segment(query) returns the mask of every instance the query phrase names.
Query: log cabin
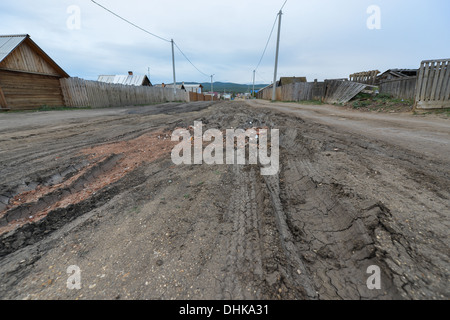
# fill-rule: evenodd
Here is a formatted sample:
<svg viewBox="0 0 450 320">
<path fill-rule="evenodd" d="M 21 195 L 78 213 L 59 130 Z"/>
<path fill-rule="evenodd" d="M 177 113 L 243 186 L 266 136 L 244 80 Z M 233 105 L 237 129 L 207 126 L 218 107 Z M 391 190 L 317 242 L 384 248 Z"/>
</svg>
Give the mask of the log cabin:
<svg viewBox="0 0 450 320">
<path fill-rule="evenodd" d="M 30 110 L 40 108 L 44 106 L 53 107 L 64 106 L 64 100 L 59 79 L 69 77 L 69 75 L 60 67 L 31 39 L 29 35 L 16 35 L 0 36 L 0 110 Z"/>
</svg>

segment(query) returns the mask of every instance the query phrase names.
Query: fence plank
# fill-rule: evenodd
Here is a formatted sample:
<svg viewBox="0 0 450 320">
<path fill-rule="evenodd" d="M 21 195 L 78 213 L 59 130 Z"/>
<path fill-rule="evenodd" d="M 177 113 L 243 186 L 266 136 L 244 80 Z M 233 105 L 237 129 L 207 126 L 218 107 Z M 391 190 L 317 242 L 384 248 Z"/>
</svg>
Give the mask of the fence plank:
<svg viewBox="0 0 450 320">
<path fill-rule="evenodd" d="M 418 83 L 417 77 L 407 77 L 399 79 L 387 80 L 380 83 L 380 93 L 392 95 L 394 98 L 403 99 L 414 99 L 416 92 L 416 86 Z"/>
<path fill-rule="evenodd" d="M 441 86 L 440 90 L 441 90 L 440 96 L 439 100 L 441 101 L 450 100 L 450 96 L 449 98 L 450 92 L 450 61 L 446 61 L 445 71 L 442 79 Z"/>
<path fill-rule="evenodd" d="M 60 79 L 62 90 L 66 106 L 73 107 L 84 107 L 88 106 L 95 107 L 120 107 L 124 106 L 157 103 L 162 103 L 168 101 L 182 101 L 189 102 L 189 93 L 177 89 L 175 94 L 170 90 L 171 95 L 166 95 L 163 88 L 130 86 L 114 84 L 110 84 L 76 78 Z"/>
<path fill-rule="evenodd" d="M 415 104 L 415 108 L 419 109 L 450 108 L 450 59 L 441 59 L 439 60 L 434 60 L 422 61 L 418 79 L 415 97 L 416 101 Z"/>
<path fill-rule="evenodd" d="M 428 83 L 429 74 L 430 70 L 430 63 L 425 63 L 424 74 L 422 81 L 422 85 L 421 92 L 420 100 L 422 101 L 426 100 L 426 95 Z"/>
<path fill-rule="evenodd" d="M 434 76 L 430 94 L 430 100 L 436 100 L 437 86 L 441 71 L 441 68 L 443 64 L 442 62 L 437 62 L 436 65 L 436 69 L 434 73 Z"/>
</svg>

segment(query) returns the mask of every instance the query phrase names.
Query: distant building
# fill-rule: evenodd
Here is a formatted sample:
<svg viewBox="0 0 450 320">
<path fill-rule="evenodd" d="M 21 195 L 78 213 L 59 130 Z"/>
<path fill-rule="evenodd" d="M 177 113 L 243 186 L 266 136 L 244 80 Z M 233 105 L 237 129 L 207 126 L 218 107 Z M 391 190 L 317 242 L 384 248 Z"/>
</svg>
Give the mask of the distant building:
<svg viewBox="0 0 450 320">
<path fill-rule="evenodd" d="M 201 94 L 203 92 L 203 88 L 205 88 L 200 84 L 183 84 L 186 91 L 189 92 L 195 92 Z"/>
<path fill-rule="evenodd" d="M 173 88 L 173 83 L 171 84 L 167 84 L 161 83 L 163 84 L 159 84 L 155 85 L 155 87 L 166 88 L 174 89 Z M 185 84 L 178 84 L 174 87 L 179 90 L 185 90 L 186 92 L 186 89 L 184 85 Z"/>
<path fill-rule="evenodd" d="M 132 85 L 137 86 L 152 86 L 152 85 L 149 79 L 146 75 L 134 75 L 132 71 L 131 71 L 126 75 L 103 75 L 99 76 L 97 81 L 100 82 L 112 84 Z"/>
<path fill-rule="evenodd" d="M 60 67 L 31 39 L 29 35 L 25 34 L 23 35 L 16 35 L 0 36 L 0 108 L 5 109 L 26 109 L 26 110 L 39 108 L 43 106 L 64 106 L 64 100 L 59 79 L 69 77 L 69 75 Z"/>
<path fill-rule="evenodd" d="M 185 84 L 184 82 L 180 84 L 178 84 L 176 85 L 176 89 L 180 90 L 184 90 L 187 92 L 194 92 L 200 94 L 204 93 L 203 92 L 203 88 L 205 88 L 200 84 Z M 162 87 L 169 88 L 173 88 L 173 83 L 171 84 L 163 84 L 165 83 L 161 84 L 155 85 L 155 87 Z"/>
<path fill-rule="evenodd" d="M 378 76 L 377 79 L 376 83 L 378 84 L 382 82 L 383 81 L 399 79 L 407 77 L 414 77 L 418 75 L 418 69 L 389 69 L 383 73 Z"/>
<path fill-rule="evenodd" d="M 307 78 L 305 77 L 281 77 L 278 83 L 277 82 L 277 86 L 290 85 L 288 84 L 303 82 L 303 83 L 307 82 Z"/>
</svg>

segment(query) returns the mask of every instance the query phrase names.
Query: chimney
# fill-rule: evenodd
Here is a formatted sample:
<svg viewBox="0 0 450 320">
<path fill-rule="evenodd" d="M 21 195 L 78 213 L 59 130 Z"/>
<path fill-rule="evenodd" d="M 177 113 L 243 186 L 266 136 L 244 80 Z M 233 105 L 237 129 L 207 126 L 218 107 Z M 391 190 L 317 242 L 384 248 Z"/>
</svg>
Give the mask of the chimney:
<svg viewBox="0 0 450 320">
<path fill-rule="evenodd" d="M 129 76 L 133 76 L 133 71 L 130 71 L 128 72 Z"/>
</svg>

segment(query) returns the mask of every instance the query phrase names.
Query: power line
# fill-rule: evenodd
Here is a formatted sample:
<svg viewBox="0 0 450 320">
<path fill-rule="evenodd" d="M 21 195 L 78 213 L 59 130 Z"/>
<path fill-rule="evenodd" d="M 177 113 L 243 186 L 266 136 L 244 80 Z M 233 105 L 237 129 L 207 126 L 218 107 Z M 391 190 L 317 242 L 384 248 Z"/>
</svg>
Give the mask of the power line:
<svg viewBox="0 0 450 320">
<path fill-rule="evenodd" d="M 109 12 L 120 19 L 137 28 L 157 38 L 166 42 L 171 42 L 170 40 L 166 39 L 155 34 L 141 27 L 126 19 L 107 8 L 105 7 L 93 0 L 91 0 L 92 2 L 105 10 Z"/>
<path fill-rule="evenodd" d="M 255 69 L 255 71 L 257 71 L 264 57 L 271 39 L 274 30 L 279 17 L 278 13 L 277 15 L 274 22 L 273 26 L 266 44 L 265 48 L 257 66 Z M 288 1 L 289 0 L 285 0 L 285 1 L 280 10 L 281 12 L 287 3 Z"/>
<path fill-rule="evenodd" d="M 176 43 L 174 43 L 177 48 L 188 62 L 195 68 L 198 72 L 207 77 L 210 77 L 210 75 L 208 75 L 197 68 L 192 62 L 184 53 L 179 47 Z"/>
<path fill-rule="evenodd" d="M 259 76 L 260 80 L 264 81 L 264 83 L 269 84 L 270 84 L 270 81 L 265 80 L 263 76 L 256 71 L 256 74 Z"/>
<path fill-rule="evenodd" d="M 255 71 L 258 70 L 259 67 L 264 57 L 266 52 L 272 36 L 274 29 L 275 29 L 276 23 L 278 19 L 278 15 L 277 15 L 275 20 L 271 31 L 265 47 L 262 55 L 256 68 L 255 67 Z"/>
<path fill-rule="evenodd" d="M 91 0 L 92 2 L 107 11 L 120 19 L 137 28 L 142 31 L 155 37 L 166 42 L 173 43 L 181 53 L 186 60 L 195 68 L 198 72 L 207 77 L 211 77 L 197 68 L 181 49 L 173 40 L 169 40 L 159 36 L 145 29 L 126 19 L 107 8 L 105 7 L 93 0 Z"/>
</svg>

